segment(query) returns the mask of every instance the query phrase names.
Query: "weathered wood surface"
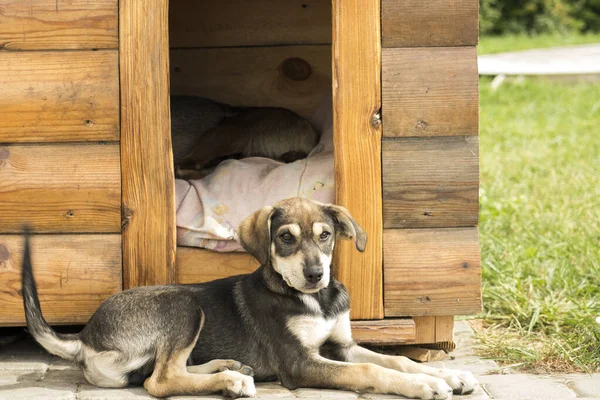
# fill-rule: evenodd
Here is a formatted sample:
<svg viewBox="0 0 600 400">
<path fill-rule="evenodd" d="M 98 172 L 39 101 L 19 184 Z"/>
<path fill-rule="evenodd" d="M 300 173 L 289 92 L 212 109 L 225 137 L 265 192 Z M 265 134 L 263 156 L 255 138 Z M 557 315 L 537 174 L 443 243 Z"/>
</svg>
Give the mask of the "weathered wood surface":
<svg viewBox="0 0 600 400">
<path fill-rule="evenodd" d="M 115 141 L 119 139 L 119 99 L 118 54 L 113 50 L 92 52 L 20 52 L 0 51 L 0 143 L 31 142 Z"/>
<path fill-rule="evenodd" d="M 305 117 L 310 117 L 321 103 L 324 97 L 331 93 L 331 46 L 283 46 L 248 48 L 190 49 L 171 49 L 171 93 L 176 94 L 187 94 L 203 96 L 215 100 L 238 106 L 277 106 L 290 109 Z"/>
<path fill-rule="evenodd" d="M 384 231 L 384 275 L 385 313 L 386 317 L 401 316 L 413 316 L 460 315 L 478 313 L 481 308 L 481 268 L 477 228 L 456 228 L 454 229 L 405 229 Z"/>
<path fill-rule="evenodd" d="M 348 288 L 351 299 L 351 318 L 356 319 L 383 319 L 382 272 L 382 249 L 381 125 L 378 116 L 381 104 L 380 68 L 381 64 L 380 15 L 380 0 L 333 0 L 333 107 L 334 127 L 336 202 L 347 208 L 369 236 L 365 253 L 358 253 L 352 242 L 338 242 L 335 260 L 338 278 Z"/>
<path fill-rule="evenodd" d="M 121 238 L 120 234 L 96 235 L 33 235 L 31 241 L 33 267 L 44 317 L 52 324 L 84 324 L 100 304 L 111 295 L 120 291 L 122 287 L 121 276 Z M 0 235 L 0 310 L 0 326 L 23 325 L 25 322 L 21 292 L 21 272 L 23 239 L 21 235 Z"/>
<path fill-rule="evenodd" d="M 408 343 L 414 342 L 415 338 L 415 322 L 410 318 L 398 319 L 352 321 L 351 325 L 352 329 L 352 335 L 354 340 L 359 343 L 384 345 Z"/>
<path fill-rule="evenodd" d="M 176 247 L 175 201 L 173 161 L 170 128 L 168 25 L 168 2 L 161 0 L 146 0 L 142 8 L 137 0 L 121 0 L 119 4 L 120 32 L 121 132 L 121 146 L 123 221 L 123 279 L 125 288 L 147 285 L 168 284 L 174 282 L 174 266 Z"/>
<path fill-rule="evenodd" d="M 395 48 L 383 48 L 382 53 L 382 75 L 383 131 L 384 137 L 423 136 L 478 135 L 478 80 L 476 46 L 467 47 Z"/>
<path fill-rule="evenodd" d="M 36 232 L 119 232 L 121 219 L 121 186 L 119 144 L 98 145 L 94 144 L 54 144 L 52 145 L 0 145 L 0 233 L 15 233 L 21 231 L 21 225 L 25 222 L 30 223 Z"/>
<path fill-rule="evenodd" d="M 259 266 L 259 262 L 253 257 L 247 253 L 220 253 L 204 249 L 187 247 L 178 247 L 177 251 L 175 267 L 176 278 L 175 282 L 179 284 L 199 283 L 206 282 L 231 276 L 250 273 L 256 270 Z"/>
<path fill-rule="evenodd" d="M 382 0 L 382 43 L 384 47 L 454 46 L 476 45 L 478 40 L 478 0 L 460 0 L 456 1 L 440 0 Z"/>
<path fill-rule="evenodd" d="M 117 0 L 4 0 L 0 6 L 0 49 L 17 50 L 47 50 L 70 49 L 116 49 L 118 45 Z"/>
<path fill-rule="evenodd" d="M 436 137 L 384 139 L 382 144 L 383 184 L 383 215 L 385 228 L 461 227 L 477 225 L 478 219 L 479 177 L 478 136 L 459 137 Z"/>
<path fill-rule="evenodd" d="M 273 0 L 225 0 L 220 2 L 180 1 L 172 1 L 170 12 L 170 47 L 223 47 L 292 44 L 331 44 L 331 0 L 287 0 L 283 1 Z"/>
<path fill-rule="evenodd" d="M 454 322 L 454 316 L 450 315 L 448 316 L 436 316 L 436 332 L 435 330 L 436 338 L 436 342 L 453 342 Z"/>
</svg>

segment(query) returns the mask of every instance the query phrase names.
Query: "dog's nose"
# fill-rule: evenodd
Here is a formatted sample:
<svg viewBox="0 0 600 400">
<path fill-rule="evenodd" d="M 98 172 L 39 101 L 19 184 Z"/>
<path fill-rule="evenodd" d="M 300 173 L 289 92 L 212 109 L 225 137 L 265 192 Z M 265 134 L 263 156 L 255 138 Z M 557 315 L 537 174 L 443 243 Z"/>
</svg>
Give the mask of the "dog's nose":
<svg viewBox="0 0 600 400">
<path fill-rule="evenodd" d="M 319 266 L 312 266 L 314 267 L 309 267 L 304 269 L 304 275 L 307 281 L 314 284 L 318 282 L 322 279 L 323 275 L 323 268 Z"/>
</svg>

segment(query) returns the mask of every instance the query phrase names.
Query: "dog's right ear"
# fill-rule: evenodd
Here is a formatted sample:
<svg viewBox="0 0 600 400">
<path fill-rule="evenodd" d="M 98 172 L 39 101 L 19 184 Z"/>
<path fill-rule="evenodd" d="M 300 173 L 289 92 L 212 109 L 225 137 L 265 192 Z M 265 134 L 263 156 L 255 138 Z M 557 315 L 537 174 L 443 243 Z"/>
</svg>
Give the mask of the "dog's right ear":
<svg viewBox="0 0 600 400">
<path fill-rule="evenodd" d="M 265 206 L 254 213 L 241 222 L 236 231 L 237 239 L 244 249 L 258 260 L 262 265 L 266 265 L 269 261 L 270 247 L 270 224 L 273 211 L 273 207 L 269 206 Z"/>
</svg>

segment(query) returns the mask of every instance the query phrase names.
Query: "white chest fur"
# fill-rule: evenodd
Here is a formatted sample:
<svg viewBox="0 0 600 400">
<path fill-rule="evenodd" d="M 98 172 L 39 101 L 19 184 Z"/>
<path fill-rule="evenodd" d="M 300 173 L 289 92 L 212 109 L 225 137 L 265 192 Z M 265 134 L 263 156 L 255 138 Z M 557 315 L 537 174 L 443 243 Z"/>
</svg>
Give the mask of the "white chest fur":
<svg viewBox="0 0 600 400">
<path fill-rule="evenodd" d="M 292 332 L 305 347 L 311 349 L 317 349 L 329 339 L 333 340 L 339 343 L 350 343 L 352 340 L 351 335 L 349 313 L 345 313 L 329 320 L 321 316 L 305 315 L 292 317 L 288 319 L 287 324 L 288 329 Z"/>
</svg>

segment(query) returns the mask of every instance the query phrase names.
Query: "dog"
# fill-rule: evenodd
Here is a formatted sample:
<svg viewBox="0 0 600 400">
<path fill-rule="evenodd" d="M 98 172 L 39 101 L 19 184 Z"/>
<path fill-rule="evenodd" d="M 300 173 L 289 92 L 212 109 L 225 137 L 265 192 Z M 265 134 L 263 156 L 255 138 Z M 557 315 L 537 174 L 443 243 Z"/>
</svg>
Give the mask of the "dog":
<svg viewBox="0 0 600 400">
<path fill-rule="evenodd" d="M 54 332 L 43 319 L 32 273 L 27 234 L 23 267 L 23 295 L 28 329 L 39 343 L 50 352 L 79 364 L 89 382 L 97 386 L 116 387 L 142 383 L 150 394 L 159 397 L 220 391 L 231 396 L 254 396 L 254 381 L 280 381 L 285 388 L 314 387 L 401 395 L 421 399 L 449 399 L 455 394 L 470 394 L 478 383 L 471 373 L 422 365 L 403 357 L 379 354 L 357 345 L 352 339 L 349 312 L 349 298 L 345 287 L 332 276 L 332 256 L 336 239 L 354 240 L 357 251 L 365 251 L 367 235 L 344 207 L 294 197 L 256 211 L 239 225 L 236 236 L 244 248 L 262 264 L 255 272 L 200 284 L 133 288 L 112 296 L 101 305 L 80 334 L 61 335 Z"/>
<path fill-rule="evenodd" d="M 250 157 L 264 157 L 287 163 L 306 158 L 310 152 L 318 143 L 320 135 L 307 120 L 290 110 L 274 107 L 234 107 L 196 96 L 181 96 L 172 95 L 171 99 L 171 132 L 176 177 L 183 179 L 200 179 L 209 173 L 211 169 L 223 160 Z"/>
</svg>

